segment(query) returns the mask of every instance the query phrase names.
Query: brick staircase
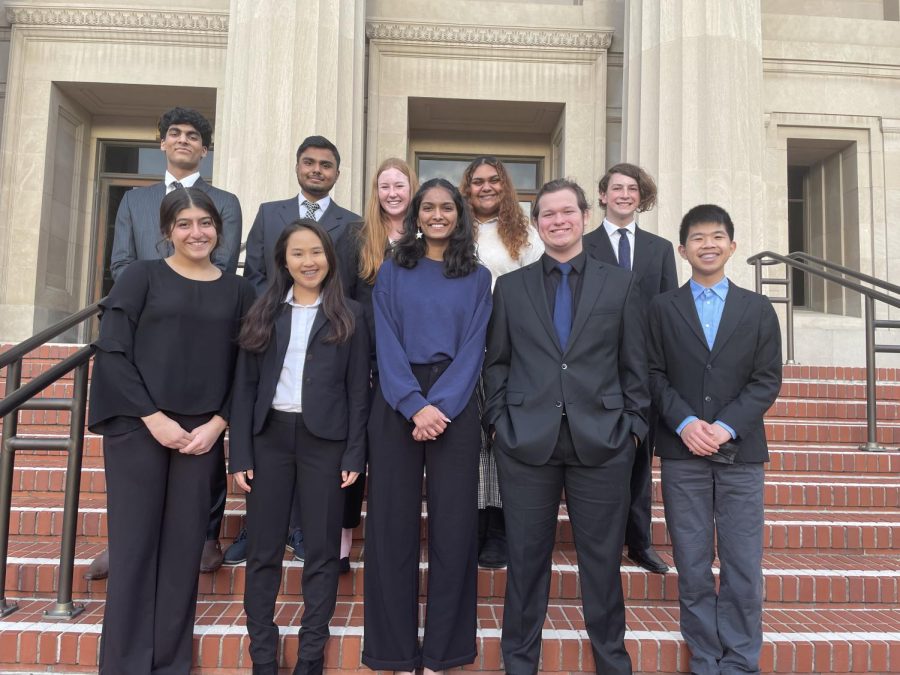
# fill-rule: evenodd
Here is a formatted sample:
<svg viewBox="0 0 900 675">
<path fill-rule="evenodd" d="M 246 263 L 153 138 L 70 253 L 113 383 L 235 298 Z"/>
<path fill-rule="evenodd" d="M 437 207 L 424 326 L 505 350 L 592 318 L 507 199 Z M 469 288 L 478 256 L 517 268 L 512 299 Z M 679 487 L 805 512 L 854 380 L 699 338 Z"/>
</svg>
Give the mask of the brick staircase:
<svg viewBox="0 0 900 675">
<path fill-rule="evenodd" d="M 787 366 L 781 396 L 769 414 L 767 428 L 772 458 L 767 474 L 764 574 L 765 590 L 763 673 L 900 672 L 900 452 L 900 386 L 897 369 L 879 369 L 879 441 L 893 450 L 886 453 L 863 453 L 855 447 L 865 439 L 864 372 L 857 368 Z M 106 532 L 105 489 L 100 438 L 90 436 L 86 439 L 76 554 L 74 598 L 85 606 L 85 612 L 71 622 L 48 621 L 41 615 L 55 600 L 66 457 L 57 452 L 18 452 L 6 592 L 21 608 L 0 622 L 0 673 L 25 672 L 95 673 L 106 582 L 87 582 L 81 577 L 94 555 L 104 549 Z M 627 644 L 636 672 L 687 672 L 688 654 L 678 631 L 677 574 L 652 575 L 625 563 L 621 570 L 627 606 Z M 195 674 L 226 675 L 250 672 L 241 603 L 244 586 L 243 565 L 200 576 L 200 598 L 195 636 Z M 594 667 L 579 605 L 578 575 L 567 512 L 561 505 L 551 588 L 551 604 L 544 632 L 542 672 L 592 672 Z M 326 663 L 333 672 L 361 670 L 363 561 L 361 527 L 354 550 L 351 574 L 342 577 Z M 479 658 L 468 670 L 500 672 L 499 640 L 506 571 L 479 570 Z M 286 561 L 277 621 L 282 626 L 284 667 L 293 667 L 301 606 L 300 583 L 302 563 Z M 64 434 L 67 412 L 21 412 L 20 433 L 49 435 Z M 664 558 L 671 562 L 671 550 L 664 523 L 657 469 L 654 480 L 653 539 Z M 72 351 L 70 347 L 43 347 L 22 370 L 26 380 Z M 226 544 L 239 530 L 244 501 L 231 494 L 222 528 Z M 63 380 L 50 395 L 64 395 L 72 382 Z"/>
</svg>

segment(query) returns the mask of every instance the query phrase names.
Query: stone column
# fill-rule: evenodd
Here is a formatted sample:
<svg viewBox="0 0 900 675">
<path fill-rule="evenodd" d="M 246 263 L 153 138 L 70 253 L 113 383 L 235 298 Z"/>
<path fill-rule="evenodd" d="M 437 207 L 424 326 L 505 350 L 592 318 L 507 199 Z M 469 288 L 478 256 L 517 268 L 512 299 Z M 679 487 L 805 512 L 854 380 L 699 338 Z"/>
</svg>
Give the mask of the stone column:
<svg viewBox="0 0 900 675">
<path fill-rule="evenodd" d="M 216 130 L 215 183 L 239 195 L 244 213 L 244 239 L 261 202 L 286 198 L 299 191 L 294 170 L 297 145 L 308 135 L 321 134 L 333 141 L 341 153 L 341 175 L 332 196 L 342 205 L 358 212 L 361 207 L 364 134 L 363 114 L 364 96 L 365 3 L 357 0 L 309 0 L 302 2 L 284 2 L 280 0 L 230 0 L 226 85 L 219 93 Z"/>
<path fill-rule="evenodd" d="M 760 1 L 724 2 L 717 0 L 682 0 L 677 3 L 664 3 L 662 11 L 655 0 L 631 0 L 626 11 L 625 86 L 623 157 L 644 167 L 657 179 L 660 200 L 657 209 L 641 218 L 641 225 L 676 242 L 679 220 L 688 209 L 700 203 L 717 203 L 729 211 L 735 223 L 738 252 L 727 273 L 739 283 L 748 286 L 753 274 L 743 259 L 766 247 L 764 212 L 764 122 L 761 98 L 763 81 Z M 689 274 L 685 266 L 679 273 L 683 281 Z"/>
</svg>

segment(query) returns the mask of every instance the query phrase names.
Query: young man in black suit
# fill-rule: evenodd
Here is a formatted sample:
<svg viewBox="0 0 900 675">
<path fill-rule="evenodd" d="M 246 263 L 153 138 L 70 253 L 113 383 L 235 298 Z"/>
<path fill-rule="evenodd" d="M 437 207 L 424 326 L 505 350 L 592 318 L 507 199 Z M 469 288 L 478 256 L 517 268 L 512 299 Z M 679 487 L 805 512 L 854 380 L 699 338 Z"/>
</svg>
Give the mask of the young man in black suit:
<svg viewBox="0 0 900 675">
<path fill-rule="evenodd" d="M 562 178 L 543 185 L 535 200 L 532 215 L 546 251 L 538 261 L 497 278 L 483 374 L 486 396 L 483 420 L 493 433 L 507 533 L 509 559 L 501 645 L 506 673 L 520 675 L 536 673 L 540 655 L 542 626 L 545 619 L 559 504 L 563 488 L 575 537 L 585 621 L 598 672 L 619 675 L 633 672 L 624 644 L 625 611 L 619 570 L 628 505 L 629 479 L 635 451 L 647 432 L 645 412 L 649 405 L 642 317 L 632 276 L 617 266 L 602 263 L 584 253 L 581 240 L 590 209 L 583 191 L 576 183 Z"/>
<path fill-rule="evenodd" d="M 656 203 L 657 189 L 653 179 L 641 168 L 633 164 L 621 163 L 611 167 L 599 182 L 600 205 L 605 209 L 605 217 L 601 226 L 584 237 L 584 245 L 589 254 L 604 262 L 631 270 L 644 312 L 652 299 L 659 294 L 676 288 L 678 284 L 672 244 L 668 240 L 639 228 L 635 221 L 636 214 L 651 210 Z M 668 571 L 668 566 L 652 548 L 651 533 L 651 468 L 656 426 L 656 411 L 651 409 L 648 419 L 649 431 L 645 440 L 637 450 L 631 476 L 631 500 L 625 538 L 627 557 L 648 571 L 663 574 Z"/>
<path fill-rule="evenodd" d="M 733 223 L 725 210 L 712 204 L 692 208 L 681 222 L 679 254 L 691 264 L 692 276 L 687 285 L 654 298 L 649 310 L 650 389 L 661 418 L 655 448 L 662 461 L 662 485 L 666 517 L 678 574 L 681 631 L 691 651 L 691 672 L 701 674 L 759 672 L 758 660 L 762 642 L 762 551 L 764 466 L 768 458 L 763 416 L 779 394 L 782 374 L 781 338 L 777 317 L 768 298 L 736 286 L 725 275 L 725 265 L 736 249 Z M 711 566 L 717 551 L 720 562 L 720 586 L 717 594 Z"/>
</svg>

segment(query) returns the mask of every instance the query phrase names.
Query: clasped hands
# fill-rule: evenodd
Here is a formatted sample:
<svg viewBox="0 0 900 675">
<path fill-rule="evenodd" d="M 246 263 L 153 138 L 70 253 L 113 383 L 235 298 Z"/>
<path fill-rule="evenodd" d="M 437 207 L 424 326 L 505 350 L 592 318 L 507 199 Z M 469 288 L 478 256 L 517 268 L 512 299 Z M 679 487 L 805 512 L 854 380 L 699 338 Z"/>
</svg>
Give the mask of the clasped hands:
<svg viewBox="0 0 900 675">
<path fill-rule="evenodd" d="M 733 439 L 725 428 L 718 424 L 711 424 L 699 419 L 691 422 L 682 429 L 680 436 L 692 454 L 699 456 L 707 456 L 717 453 L 720 445 Z"/>
<path fill-rule="evenodd" d="M 141 418 L 156 441 L 165 447 L 176 450 L 181 454 L 198 455 L 207 453 L 215 442 L 226 429 L 227 423 L 221 416 L 215 415 L 207 422 L 188 432 L 177 422 L 160 411 Z"/>
<path fill-rule="evenodd" d="M 412 420 L 415 425 L 412 434 L 413 439 L 417 441 L 423 441 L 434 440 L 444 432 L 451 420 L 435 406 L 428 404 L 412 416 Z"/>
</svg>

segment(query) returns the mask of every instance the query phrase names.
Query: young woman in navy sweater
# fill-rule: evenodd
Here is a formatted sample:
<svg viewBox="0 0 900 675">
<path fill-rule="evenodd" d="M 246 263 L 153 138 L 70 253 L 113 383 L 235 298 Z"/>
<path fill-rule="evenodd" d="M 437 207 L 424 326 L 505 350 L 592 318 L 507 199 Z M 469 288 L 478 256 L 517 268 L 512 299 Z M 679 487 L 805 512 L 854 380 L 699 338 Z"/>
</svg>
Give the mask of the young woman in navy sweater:
<svg viewBox="0 0 900 675">
<path fill-rule="evenodd" d="M 369 405 L 369 337 L 360 305 L 344 297 L 332 241 L 314 220 L 300 219 L 287 227 L 276 242 L 274 254 L 279 275 L 253 306 L 242 326 L 231 423 L 229 469 L 239 487 L 247 493 L 248 554 L 244 603 L 254 675 L 278 675 L 278 628 L 274 622 L 275 603 L 280 584 L 284 544 L 294 490 L 299 493 L 306 552 L 303 575 L 304 612 L 301 621 L 298 659 L 294 675 L 323 672 L 324 650 L 336 601 L 344 489 L 353 484 L 365 467 L 365 431 Z"/>
<path fill-rule="evenodd" d="M 410 672 L 421 667 L 427 674 L 472 663 L 476 656 L 477 498 L 480 428 L 474 392 L 483 361 L 486 329 L 491 309 L 491 273 L 477 263 L 471 217 L 459 191 L 445 179 L 433 179 L 422 185 L 413 199 L 405 221 L 404 234 L 379 272 L 373 293 L 378 379 L 369 425 L 369 480 L 365 554 L 365 622 L 363 662 L 372 669 Z M 426 477 L 429 542 L 428 547 L 429 581 L 423 645 L 418 642 L 418 589 L 423 470 Z"/>
</svg>

